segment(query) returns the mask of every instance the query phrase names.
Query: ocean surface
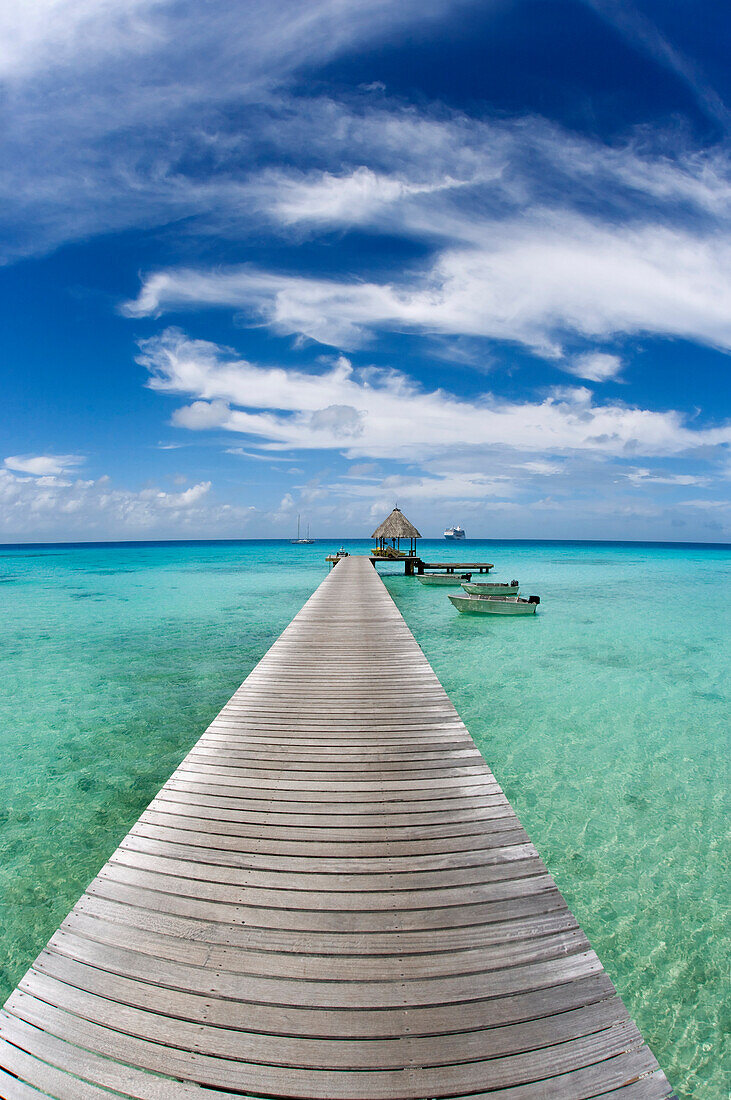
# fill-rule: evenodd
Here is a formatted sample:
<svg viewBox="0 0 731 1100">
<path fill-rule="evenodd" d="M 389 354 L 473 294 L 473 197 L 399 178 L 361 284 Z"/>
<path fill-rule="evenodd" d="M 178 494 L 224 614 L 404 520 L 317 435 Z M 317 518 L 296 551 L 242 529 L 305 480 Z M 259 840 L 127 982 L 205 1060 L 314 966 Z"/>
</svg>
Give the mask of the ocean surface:
<svg viewBox="0 0 731 1100">
<path fill-rule="evenodd" d="M 728 1095 L 727 936 L 728 865 L 729 691 L 731 548 L 634 544 L 497 542 L 423 542 L 424 557 L 494 561 L 494 579 L 520 579 L 523 593 L 541 595 L 536 618 L 506 619 L 458 615 L 442 590 L 396 574 L 383 578 L 682 1100 L 720 1100 Z M 9 993 L 88 883 L 198 736 L 325 575 L 324 554 L 338 545 L 329 541 L 301 547 L 279 542 L 131 544 L 0 548 L 0 1002 Z M 365 551 L 370 543 L 348 542 L 348 549 Z"/>
</svg>

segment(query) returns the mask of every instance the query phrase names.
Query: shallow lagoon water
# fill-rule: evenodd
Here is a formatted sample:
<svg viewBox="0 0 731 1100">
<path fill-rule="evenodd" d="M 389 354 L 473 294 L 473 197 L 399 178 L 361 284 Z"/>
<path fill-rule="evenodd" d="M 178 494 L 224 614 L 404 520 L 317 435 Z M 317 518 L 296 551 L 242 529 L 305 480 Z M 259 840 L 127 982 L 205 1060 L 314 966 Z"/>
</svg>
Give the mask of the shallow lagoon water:
<svg viewBox="0 0 731 1100">
<path fill-rule="evenodd" d="M 421 545 L 426 557 L 495 561 L 494 579 L 520 578 L 523 592 L 542 596 L 538 616 L 516 620 L 458 615 L 441 591 L 396 574 L 383 579 L 502 785 L 682 1100 L 715 1100 L 728 1094 L 724 1010 L 728 948 L 724 927 L 728 874 L 725 828 L 729 754 L 728 619 L 725 613 L 731 570 L 730 549 L 607 544 L 470 543 Z M 272 542 L 0 548 L 0 605 L 2 609 L 0 821 L 0 996 L 3 1000 L 127 830 L 207 724 L 325 575 L 324 543 L 301 547 Z"/>
</svg>

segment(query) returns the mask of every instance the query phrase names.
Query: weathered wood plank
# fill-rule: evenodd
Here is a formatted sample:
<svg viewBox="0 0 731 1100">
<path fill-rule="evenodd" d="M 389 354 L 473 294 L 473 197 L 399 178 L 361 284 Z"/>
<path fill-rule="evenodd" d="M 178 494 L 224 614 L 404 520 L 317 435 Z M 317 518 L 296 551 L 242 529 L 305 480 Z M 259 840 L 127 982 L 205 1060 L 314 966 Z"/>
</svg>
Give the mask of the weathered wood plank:
<svg viewBox="0 0 731 1100">
<path fill-rule="evenodd" d="M 669 1086 L 422 652 L 366 558 L 340 562 L 209 727 L 127 836 L 25 976 L 0 1019 L 0 1092 L 11 1100 L 102 1100 L 113 1095 L 148 1100 L 286 1097 L 304 1100 L 456 1100 L 461 1097 L 525 1100 L 577 1100 L 600 1096 L 655 1100 L 671 1097 Z"/>
</svg>

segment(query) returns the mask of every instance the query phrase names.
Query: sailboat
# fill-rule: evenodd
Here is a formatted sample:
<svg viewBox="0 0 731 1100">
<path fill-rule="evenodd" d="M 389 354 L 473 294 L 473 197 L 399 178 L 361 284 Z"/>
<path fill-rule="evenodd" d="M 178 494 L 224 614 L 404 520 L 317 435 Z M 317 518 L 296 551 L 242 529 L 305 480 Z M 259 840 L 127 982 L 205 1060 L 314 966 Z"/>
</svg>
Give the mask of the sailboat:
<svg viewBox="0 0 731 1100">
<path fill-rule="evenodd" d="M 291 544 L 313 544 L 315 540 L 310 537 L 310 528 L 308 523 L 306 535 L 305 537 L 301 537 L 300 528 L 300 514 L 297 515 L 297 538 L 289 540 Z"/>
</svg>

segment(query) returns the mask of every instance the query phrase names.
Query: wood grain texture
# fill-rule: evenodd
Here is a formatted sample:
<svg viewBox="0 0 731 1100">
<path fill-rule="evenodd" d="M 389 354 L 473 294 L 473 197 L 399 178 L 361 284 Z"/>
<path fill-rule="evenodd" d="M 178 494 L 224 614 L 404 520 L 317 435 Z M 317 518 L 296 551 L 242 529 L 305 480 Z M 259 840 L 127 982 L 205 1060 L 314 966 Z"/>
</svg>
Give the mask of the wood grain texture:
<svg viewBox="0 0 731 1100">
<path fill-rule="evenodd" d="M 12 994 L 0 1016 L 0 1095 L 11 1100 L 98 1100 L 103 1097 L 172 1100 L 261 1097 L 307 1100 L 576 1099 L 668 1100 L 672 1090 L 368 558 L 342 559 L 216 718 L 131 830 Z"/>
</svg>

